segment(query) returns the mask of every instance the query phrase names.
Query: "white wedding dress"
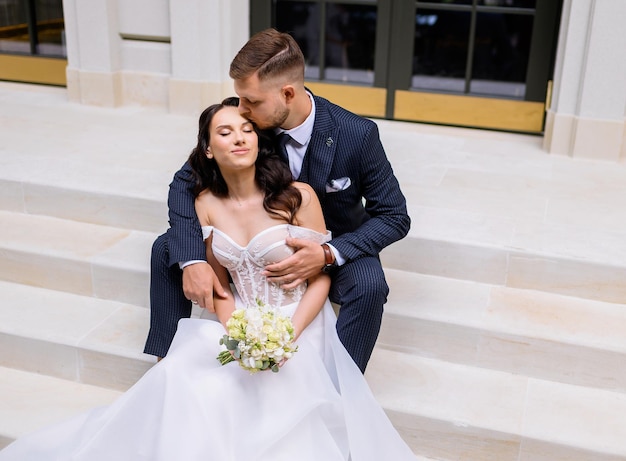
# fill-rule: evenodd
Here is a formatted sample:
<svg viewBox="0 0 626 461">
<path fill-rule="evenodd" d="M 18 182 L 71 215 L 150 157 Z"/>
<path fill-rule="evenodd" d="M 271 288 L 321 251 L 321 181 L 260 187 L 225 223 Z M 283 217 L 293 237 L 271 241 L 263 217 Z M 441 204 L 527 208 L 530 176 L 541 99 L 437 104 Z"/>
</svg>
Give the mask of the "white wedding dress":
<svg viewBox="0 0 626 461">
<path fill-rule="evenodd" d="M 268 371 L 251 374 L 234 362 L 221 366 L 216 357 L 223 348 L 218 342 L 225 332 L 220 322 L 201 319 L 182 319 L 167 357 L 153 367 L 137 383 L 110 406 L 99 408 L 21 438 L 0 452 L 0 461 L 189 461 L 204 460 L 227 461 L 394 461 L 415 460 L 413 453 L 400 437 L 373 396 L 363 376 L 338 339 L 332 307 L 327 301 L 322 311 L 298 339 L 298 351 L 276 374 Z M 324 242 L 328 236 L 306 229 L 284 224 L 271 227 L 258 234 L 243 248 L 221 231 L 208 227 L 202 228 L 206 238 L 213 232 L 213 251 L 218 259 L 229 271 L 244 304 L 252 304 L 259 298 L 291 315 L 305 290 L 304 286 L 288 291 L 266 281 L 260 272 L 265 265 L 283 259 L 293 251 L 284 244 L 288 235 Z"/>
</svg>

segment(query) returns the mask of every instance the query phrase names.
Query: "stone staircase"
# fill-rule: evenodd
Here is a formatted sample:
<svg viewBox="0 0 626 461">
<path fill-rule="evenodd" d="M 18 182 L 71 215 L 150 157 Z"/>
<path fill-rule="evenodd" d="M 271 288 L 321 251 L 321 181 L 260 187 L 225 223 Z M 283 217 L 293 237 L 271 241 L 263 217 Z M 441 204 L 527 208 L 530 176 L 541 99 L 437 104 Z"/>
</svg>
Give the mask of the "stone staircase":
<svg viewBox="0 0 626 461">
<path fill-rule="evenodd" d="M 488 222 L 467 220 L 468 215 L 424 206 L 424 190 L 402 177 L 408 173 L 399 159 L 401 179 L 414 223 L 409 237 L 385 250 L 382 256 L 391 291 L 378 344 L 366 374 L 373 391 L 420 460 L 515 461 L 626 461 L 626 259 L 623 245 L 603 254 L 591 238 L 584 250 L 569 244 L 576 236 L 555 234 L 529 225 L 517 229 L 518 240 L 499 239 Z M 141 352 L 148 327 L 148 285 L 150 245 L 166 224 L 165 188 L 179 161 L 161 162 L 158 194 L 118 187 L 133 180 L 119 171 L 135 159 L 117 153 L 115 169 L 107 156 L 94 157 L 94 170 L 105 171 L 91 181 L 62 177 L 65 165 L 46 162 L 48 174 L 18 175 L 15 168 L 0 169 L 0 448 L 24 433 L 88 408 L 110 403 L 156 362 Z M 43 104 L 68 112 L 64 121 L 90 116 L 109 123 L 130 114 L 127 109 L 111 110 L 71 106 L 53 94 L 43 101 L 21 103 L 26 108 Z M 385 146 L 393 145 L 400 125 L 381 121 Z M 0 163 L 11 166 L 17 153 L 0 143 Z M 541 234 L 543 246 L 522 242 L 532 232 Z M 32 96 L 30 87 L 8 88 Z"/>
</svg>

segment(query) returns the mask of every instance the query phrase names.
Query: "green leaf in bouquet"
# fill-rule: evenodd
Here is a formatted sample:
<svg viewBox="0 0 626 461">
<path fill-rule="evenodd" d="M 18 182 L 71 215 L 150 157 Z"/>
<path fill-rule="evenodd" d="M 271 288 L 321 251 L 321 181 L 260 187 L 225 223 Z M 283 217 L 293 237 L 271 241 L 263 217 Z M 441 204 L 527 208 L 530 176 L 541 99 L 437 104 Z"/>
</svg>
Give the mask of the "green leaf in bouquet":
<svg viewBox="0 0 626 461">
<path fill-rule="evenodd" d="M 234 350 L 238 349 L 239 343 L 239 341 L 234 339 L 228 339 L 226 343 L 226 346 L 228 350 Z"/>
</svg>

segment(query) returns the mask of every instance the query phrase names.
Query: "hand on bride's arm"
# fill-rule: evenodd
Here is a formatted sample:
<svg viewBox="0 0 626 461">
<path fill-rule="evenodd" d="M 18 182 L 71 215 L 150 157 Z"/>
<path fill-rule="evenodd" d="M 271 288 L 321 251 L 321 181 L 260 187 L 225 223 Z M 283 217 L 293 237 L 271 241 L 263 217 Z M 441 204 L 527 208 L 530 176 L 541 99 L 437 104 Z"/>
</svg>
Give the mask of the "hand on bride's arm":
<svg viewBox="0 0 626 461">
<path fill-rule="evenodd" d="M 294 249 L 295 253 L 287 258 L 277 263 L 266 266 L 263 274 L 272 282 L 282 284 L 283 288 L 288 289 L 294 288 L 306 280 L 311 278 L 319 274 L 325 262 L 324 250 L 320 244 L 310 240 L 287 237 L 286 244 Z"/>
<path fill-rule="evenodd" d="M 197 303 L 200 307 L 205 308 L 212 313 L 216 312 L 213 300 L 214 295 L 219 298 L 226 298 L 228 295 L 220 282 L 218 277 L 210 264 L 202 262 L 186 266 L 183 270 L 183 291 L 187 299 Z"/>
</svg>

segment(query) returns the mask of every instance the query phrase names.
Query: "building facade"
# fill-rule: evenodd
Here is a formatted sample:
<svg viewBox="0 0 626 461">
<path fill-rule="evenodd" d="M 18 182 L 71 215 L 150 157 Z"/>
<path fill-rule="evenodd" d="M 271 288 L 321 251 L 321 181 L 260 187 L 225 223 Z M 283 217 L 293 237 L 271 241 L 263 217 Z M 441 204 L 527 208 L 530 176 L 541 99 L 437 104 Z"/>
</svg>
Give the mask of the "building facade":
<svg viewBox="0 0 626 461">
<path fill-rule="evenodd" d="M 314 91 L 362 115 L 373 117 L 542 134 L 547 152 L 614 161 L 626 161 L 626 31 L 626 2 L 620 0 L 187 0 L 62 0 L 13 0 L 4 0 L 5 10 L 0 10 L 0 79 L 67 85 L 70 101 L 103 106 L 139 105 L 165 107 L 174 113 L 197 113 L 210 104 L 234 93 L 228 71 L 230 61 L 251 34 L 268 26 L 292 33 L 303 49 L 307 60 L 306 83 Z"/>
</svg>

